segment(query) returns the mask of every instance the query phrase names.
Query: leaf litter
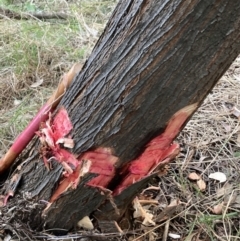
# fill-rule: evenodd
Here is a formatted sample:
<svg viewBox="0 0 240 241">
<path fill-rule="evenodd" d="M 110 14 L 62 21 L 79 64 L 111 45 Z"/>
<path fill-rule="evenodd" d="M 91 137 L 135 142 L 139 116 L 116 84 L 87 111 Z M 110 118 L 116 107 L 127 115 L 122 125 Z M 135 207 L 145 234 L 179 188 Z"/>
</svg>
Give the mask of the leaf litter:
<svg viewBox="0 0 240 241">
<path fill-rule="evenodd" d="M 225 174 L 221 172 L 214 172 L 216 173 L 211 173 L 209 176 L 209 178 L 219 181 L 221 183 L 226 182 L 227 178 Z"/>
</svg>

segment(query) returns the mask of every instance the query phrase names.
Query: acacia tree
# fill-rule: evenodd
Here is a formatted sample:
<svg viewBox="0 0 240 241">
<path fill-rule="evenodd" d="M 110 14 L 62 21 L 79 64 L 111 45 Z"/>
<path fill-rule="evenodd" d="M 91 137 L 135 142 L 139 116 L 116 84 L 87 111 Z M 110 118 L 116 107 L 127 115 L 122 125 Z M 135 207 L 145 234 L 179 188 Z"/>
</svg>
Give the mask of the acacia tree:
<svg viewBox="0 0 240 241">
<path fill-rule="evenodd" d="M 18 209 L 14 210 L 14 222 L 24 221 L 33 228 L 72 229 L 83 216 L 93 215 L 100 222 L 102 220 L 119 221 L 133 199 L 155 174 L 149 174 L 157 163 L 152 164 L 146 170 L 142 171 L 151 161 L 166 163 L 176 155 L 178 146 L 171 143 L 177 134 L 184 126 L 189 118 L 240 52 L 240 4 L 233 0 L 195 0 L 191 1 L 175 0 L 120 0 L 103 33 L 89 58 L 65 94 L 55 113 L 59 113 L 49 123 L 54 125 L 58 120 L 69 119 L 63 129 L 62 138 L 71 132 L 75 145 L 69 152 L 69 159 L 65 168 L 68 173 L 61 182 L 68 185 L 59 191 L 63 166 L 56 161 L 52 161 L 52 171 L 47 171 L 39 151 L 42 145 L 36 138 L 15 166 L 12 176 L 18 174 L 19 185 L 13 198 L 9 200 L 6 209 L 17 205 Z M 48 159 L 52 155 L 57 159 L 56 154 L 49 150 L 44 154 Z M 151 159 L 156 149 L 160 150 L 160 155 Z M 38 200 L 51 201 L 48 207 Z M 15 167 L 21 163 L 21 171 Z M 83 170 L 87 165 L 87 170 L 84 176 Z M 6 186 L 1 191 L 6 194 Z M 41 132 L 40 137 L 47 137 Z"/>
</svg>

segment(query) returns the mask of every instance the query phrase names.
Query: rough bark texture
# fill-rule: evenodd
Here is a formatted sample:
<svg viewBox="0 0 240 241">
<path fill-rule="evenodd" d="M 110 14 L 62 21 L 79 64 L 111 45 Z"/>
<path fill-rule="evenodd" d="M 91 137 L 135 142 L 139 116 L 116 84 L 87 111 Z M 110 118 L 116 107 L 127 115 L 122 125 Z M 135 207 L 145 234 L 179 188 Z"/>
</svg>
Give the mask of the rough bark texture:
<svg viewBox="0 0 240 241">
<path fill-rule="evenodd" d="M 60 104 L 66 108 L 74 127 L 73 136 L 75 143 L 74 153 L 78 155 L 85 151 L 99 147 L 111 147 L 115 156 L 119 157 L 119 166 L 133 159 L 143 150 L 143 146 L 152 138 L 161 132 L 172 115 L 180 109 L 194 103 L 201 103 L 207 94 L 227 69 L 240 52 L 240 5 L 238 1 L 232 0 L 173 0 L 121 0 L 118 5 L 103 34 L 100 38 L 83 69 L 65 95 Z M 59 228 L 68 230 L 75 226 L 78 220 L 100 208 L 100 213 L 95 212 L 96 217 L 107 218 L 101 214 L 102 209 L 111 219 L 116 218 L 114 206 L 108 201 L 101 207 L 102 202 L 109 198 L 97 189 L 84 186 L 84 182 L 74 190 L 68 192 L 52 205 L 45 218 L 40 217 L 43 204 L 36 207 L 34 212 L 27 210 L 16 211 L 16 218 L 23 218 L 35 229 L 40 223 L 47 228 Z M 23 167 L 22 181 L 19 188 L 20 198 L 28 193 L 28 202 L 37 202 L 41 199 L 48 200 L 59 179 L 61 167 L 57 165 L 53 172 L 47 173 L 39 157 L 36 153 L 32 161 Z M 122 211 L 126 206 L 150 178 L 146 178 L 131 187 L 115 198 L 115 204 Z M 16 204 L 14 200 L 9 202 L 9 206 Z M 30 151 L 29 156 L 33 157 Z M 36 145 L 31 148 L 36 149 Z"/>
<path fill-rule="evenodd" d="M 201 102 L 239 53 L 240 19 L 239 14 L 240 4 L 235 1 L 209 1 L 197 0 L 191 1 L 144 0 L 140 1 L 121 1 L 116 9 L 103 34 L 96 45 L 92 54 L 81 73 L 64 98 L 61 104 L 67 108 L 74 125 L 74 137 L 77 141 L 74 152 L 80 153 L 96 146 L 109 146 L 114 149 L 116 156 L 120 157 L 122 162 L 132 159 L 141 151 L 140 147 L 144 145 L 163 128 L 171 116 L 178 110 L 192 103 Z"/>
</svg>

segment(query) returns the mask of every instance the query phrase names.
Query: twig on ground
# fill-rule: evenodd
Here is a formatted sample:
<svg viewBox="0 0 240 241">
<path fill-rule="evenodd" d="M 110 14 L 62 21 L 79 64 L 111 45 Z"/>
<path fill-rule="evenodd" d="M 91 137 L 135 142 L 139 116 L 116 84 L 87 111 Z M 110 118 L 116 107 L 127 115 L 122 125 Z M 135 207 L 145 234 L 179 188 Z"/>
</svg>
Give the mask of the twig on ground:
<svg viewBox="0 0 240 241">
<path fill-rule="evenodd" d="M 6 9 L 2 7 L 0 7 L 0 19 L 3 19 L 7 17 L 7 18 L 19 20 L 24 20 L 37 19 L 42 20 L 57 19 L 66 20 L 69 16 L 69 15 L 62 13 L 19 13 L 9 9 Z"/>
</svg>

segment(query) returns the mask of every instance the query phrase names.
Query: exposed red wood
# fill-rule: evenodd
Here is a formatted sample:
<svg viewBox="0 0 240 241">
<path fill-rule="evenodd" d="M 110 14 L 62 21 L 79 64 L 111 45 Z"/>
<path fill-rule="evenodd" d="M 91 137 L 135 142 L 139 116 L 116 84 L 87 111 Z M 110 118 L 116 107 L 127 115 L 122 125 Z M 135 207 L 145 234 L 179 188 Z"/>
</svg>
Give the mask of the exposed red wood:
<svg viewBox="0 0 240 241">
<path fill-rule="evenodd" d="M 111 150 L 107 148 L 99 148 L 93 151 L 89 151 L 83 154 L 78 158 L 79 164 L 75 170 L 61 181 L 59 186 L 50 199 L 50 203 L 54 202 L 59 196 L 65 192 L 70 188 L 76 188 L 79 183 L 81 178 L 87 173 L 94 173 L 98 176 L 88 182 L 87 185 L 100 188 L 106 188 L 109 183 L 113 178 L 115 174 L 115 165 L 118 160 L 118 158 L 111 154 Z"/>
<path fill-rule="evenodd" d="M 150 141 L 143 153 L 137 158 L 122 168 L 122 181 L 114 190 L 112 195 L 117 196 L 124 190 L 136 182 L 149 175 L 163 162 L 168 162 L 175 157 L 179 152 L 179 145 L 176 143 L 172 143 L 173 141 L 179 133 L 187 119 L 188 119 L 197 108 L 197 104 L 193 104 L 180 110 L 172 116 L 164 132 Z M 83 153 L 78 158 L 78 164 L 75 170 L 66 177 L 64 177 L 59 186 L 50 199 L 49 204 L 44 211 L 44 215 L 51 205 L 54 202 L 64 193 L 71 188 L 76 188 L 84 175 L 88 173 L 94 173 L 98 175 L 88 182 L 87 185 L 99 188 L 105 191 L 108 185 L 115 175 L 115 166 L 118 160 L 118 158 L 112 154 L 112 150 L 109 148 L 97 148 L 97 149 Z M 62 121 L 66 126 L 70 126 L 66 117 L 60 118 L 62 110 L 61 109 L 54 119 L 55 127 L 58 127 L 58 121 L 62 119 Z M 61 126 L 55 129 L 58 133 L 58 129 L 62 129 L 62 124 L 59 125 Z M 62 137 L 61 132 L 58 138 Z M 69 132 L 64 132 L 65 136 Z M 52 133 L 53 137 L 54 133 Z"/>
<path fill-rule="evenodd" d="M 178 155 L 180 149 L 178 143 L 172 143 L 173 141 L 179 133 L 187 119 L 188 119 L 197 108 L 197 104 L 193 104 L 181 109 L 175 113 L 171 119 L 170 119 L 164 132 L 160 135 L 151 140 L 147 145 L 145 150 L 140 156 L 123 167 L 121 175 L 122 175 L 122 181 L 118 187 L 113 191 L 113 195 L 118 195 L 125 189 L 130 186 L 135 182 L 150 174 L 156 169 L 158 165 L 166 160 L 169 161 L 174 158 Z"/>
<path fill-rule="evenodd" d="M 39 135 L 42 146 L 41 150 L 45 165 L 49 169 L 47 157 L 51 160 L 52 158 L 55 159 L 62 164 L 67 172 L 71 174 L 75 168 L 79 165 L 79 163 L 75 156 L 68 150 L 61 147 L 60 142 L 65 146 L 65 141 L 68 140 L 67 147 L 70 141 L 72 141 L 72 149 L 74 144 L 72 139 L 65 136 L 69 134 L 73 127 L 66 110 L 64 108 L 60 108 L 54 118 L 53 120 L 50 113 L 49 119 L 45 122 L 41 124 L 41 129 L 36 133 Z"/>
<path fill-rule="evenodd" d="M 111 149 L 107 148 L 98 148 L 97 150 L 85 152 L 81 158 L 83 160 L 89 160 L 91 161 L 91 165 L 90 172 L 98 174 L 98 176 L 94 178 L 90 181 L 87 184 L 91 186 L 102 187 L 107 187 L 108 185 L 115 175 L 115 164 L 117 163 L 118 159 L 117 157 L 113 155 Z"/>
<path fill-rule="evenodd" d="M 64 149 L 65 140 L 73 140 L 65 137 L 70 134 L 73 127 L 66 110 L 62 106 L 52 119 L 51 112 L 48 120 L 41 124 L 41 128 L 37 133 L 39 136 L 42 146 L 41 150 L 44 163 L 49 170 L 49 160 L 57 161 L 62 164 L 65 170 L 63 174 L 63 178 L 60 182 L 59 186 L 50 199 L 49 204 L 45 210 L 49 208 L 52 202 L 56 201 L 56 199 L 70 188 L 76 188 L 78 185 L 82 177 L 87 173 L 94 173 L 98 175 L 88 182 L 87 185 L 97 187 L 104 190 L 115 175 L 115 165 L 118 160 L 118 158 L 113 155 L 111 148 L 100 148 L 80 154 L 78 158 L 68 149 Z M 61 140 L 62 145 L 60 145 L 59 140 Z M 73 148 L 73 144 L 71 148 Z"/>
</svg>

